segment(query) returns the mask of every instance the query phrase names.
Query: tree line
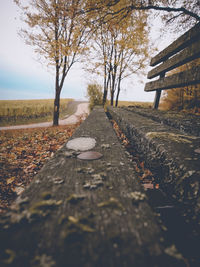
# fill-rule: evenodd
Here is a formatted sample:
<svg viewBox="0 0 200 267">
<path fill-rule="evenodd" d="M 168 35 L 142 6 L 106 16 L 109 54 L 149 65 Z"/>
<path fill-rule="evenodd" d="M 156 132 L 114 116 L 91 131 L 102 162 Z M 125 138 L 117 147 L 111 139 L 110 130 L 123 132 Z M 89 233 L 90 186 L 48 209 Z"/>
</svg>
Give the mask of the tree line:
<svg viewBox="0 0 200 267">
<path fill-rule="evenodd" d="M 163 19 L 168 23 L 178 21 L 177 25 L 184 26 L 193 25 L 200 21 L 199 13 L 200 7 L 199 1 L 169 0 L 162 1 L 154 0 L 106 0 L 102 1 L 98 0 L 31 0 L 27 1 L 19 0 L 13 0 L 22 9 L 22 17 L 28 27 L 21 30 L 21 35 L 28 44 L 33 46 L 35 50 L 47 64 L 53 66 L 55 73 L 55 95 L 54 106 L 53 125 L 58 125 L 60 104 L 60 95 L 66 78 L 74 64 L 83 60 L 87 60 L 87 71 L 101 77 L 103 86 L 102 103 L 104 106 L 110 94 L 111 105 L 116 104 L 117 106 L 123 80 L 135 73 L 142 71 L 151 52 L 149 45 L 149 16 L 151 10 L 159 11 Z"/>
</svg>

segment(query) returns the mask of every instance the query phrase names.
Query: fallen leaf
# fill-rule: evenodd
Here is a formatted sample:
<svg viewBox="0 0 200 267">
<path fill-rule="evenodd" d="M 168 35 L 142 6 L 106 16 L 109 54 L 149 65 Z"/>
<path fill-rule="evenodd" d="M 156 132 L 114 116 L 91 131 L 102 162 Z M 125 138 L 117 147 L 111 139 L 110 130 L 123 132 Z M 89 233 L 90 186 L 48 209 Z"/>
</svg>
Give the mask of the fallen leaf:
<svg viewBox="0 0 200 267">
<path fill-rule="evenodd" d="M 155 184 L 155 188 L 158 189 L 159 189 L 159 184 Z"/>
<path fill-rule="evenodd" d="M 23 187 L 16 187 L 12 189 L 14 190 L 13 191 L 18 195 L 19 195 L 26 189 Z"/>
<path fill-rule="evenodd" d="M 6 181 L 7 185 L 12 183 L 15 179 L 15 177 L 11 177 L 10 179 L 9 177 Z"/>
<path fill-rule="evenodd" d="M 43 128 L 27 129 L 15 130 L 1 131 L 0 140 L 1 145 L 0 150 L 0 163 L 1 167 L 0 176 L 0 213 L 6 210 L 6 209 L 12 202 L 16 196 L 16 193 L 20 194 L 42 167 L 45 163 L 54 153 L 57 150 L 66 143 L 67 139 L 72 135 L 74 131 L 80 124 L 70 125 L 55 127 Z"/>
</svg>

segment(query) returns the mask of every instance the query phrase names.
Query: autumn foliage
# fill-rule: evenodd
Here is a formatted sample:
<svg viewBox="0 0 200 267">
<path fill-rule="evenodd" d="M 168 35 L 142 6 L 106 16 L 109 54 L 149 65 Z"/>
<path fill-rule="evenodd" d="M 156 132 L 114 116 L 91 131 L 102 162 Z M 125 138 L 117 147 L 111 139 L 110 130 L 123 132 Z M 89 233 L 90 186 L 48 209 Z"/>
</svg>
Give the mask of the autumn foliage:
<svg viewBox="0 0 200 267">
<path fill-rule="evenodd" d="M 29 184 L 47 160 L 54 155 L 54 154 L 67 140 L 71 136 L 78 125 L 79 124 L 73 125 L 45 128 L 15 130 L 1 131 L 0 140 L 1 145 L 0 152 L 0 213 L 4 211 L 11 203 L 14 198 L 24 190 L 25 186 Z"/>
<path fill-rule="evenodd" d="M 167 110 L 182 110 L 189 111 L 193 113 L 200 113 L 200 87 L 199 85 L 197 86 L 191 86 L 178 89 L 173 89 L 165 93 L 161 104 L 161 108 Z"/>
<path fill-rule="evenodd" d="M 93 109 L 95 105 L 102 105 L 103 103 L 103 92 L 102 92 L 103 90 L 101 86 L 102 85 L 100 85 L 96 83 L 91 83 L 93 84 L 88 84 L 87 89 L 87 96 L 89 99 L 89 107 L 91 111 Z"/>
<path fill-rule="evenodd" d="M 54 104 L 53 125 L 58 126 L 60 110 L 60 95 L 63 88 L 64 82 L 71 68 L 78 60 L 80 55 L 84 53 L 88 36 L 86 32 L 87 27 L 85 17 L 80 11 L 83 7 L 85 1 L 79 0 L 70 0 L 66 1 L 62 0 L 36 0 L 38 1 L 31 0 L 27 1 L 15 0 L 14 1 L 22 11 L 22 19 L 25 23 L 27 27 L 21 30 L 20 35 L 28 45 L 33 46 L 40 59 L 45 61 L 47 65 L 53 67 L 55 72 L 55 97 Z"/>
<path fill-rule="evenodd" d="M 198 85 L 193 85 L 180 88 L 171 89 L 164 92 L 161 104 L 161 109 L 168 110 L 172 110 L 181 111 L 181 110 L 185 111 L 189 111 L 193 113 L 200 113 L 200 84 L 196 84 Z M 180 71 L 185 71 L 189 69 L 193 66 L 198 65 L 200 62 L 198 58 L 197 60 L 195 60 L 190 63 L 184 65 L 171 72 L 172 74 L 176 73 Z"/>
<path fill-rule="evenodd" d="M 129 141 L 122 131 L 121 130 L 116 122 L 117 121 L 112 120 L 113 127 L 118 137 L 119 138 L 126 149 L 130 154 L 132 157 L 132 163 L 139 179 L 141 183 L 145 189 L 159 189 L 159 184 L 157 184 L 153 175 L 151 171 L 146 167 L 144 162 L 141 158 L 137 152 L 137 151 Z"/>
<path fill-rule="evenodd" d="M 134 11 L 126 16 L 116 17 L 108 16 L 104 23 L 97 24 L 95 29 L 92 23 L 91 29 L 93 33 L 90 40 L 90 49 L 86 59 L 88 63 L 85 69 L 96 78 L 101 78 L 103 86 L 103 105 L 105 105 L 108 98 L 110 98 L 110 103 L 112 107 L 115 99 L 115 105 L 117 106 L 122 86 L 125 79 L 134 74 L 141 74 L 149 54 L 149 46 L 147 18 L 147 14 L 144 12 Z M 116 6 L 107 7 L 107 12 L 114 12 L 119 8 L 124 6 L 124 3 L 119 2 Z M 101 5 L 101 11 L 94 15 L 96 19 L 99 23 L 102 18 L 103 7 Z"/>
</svg>

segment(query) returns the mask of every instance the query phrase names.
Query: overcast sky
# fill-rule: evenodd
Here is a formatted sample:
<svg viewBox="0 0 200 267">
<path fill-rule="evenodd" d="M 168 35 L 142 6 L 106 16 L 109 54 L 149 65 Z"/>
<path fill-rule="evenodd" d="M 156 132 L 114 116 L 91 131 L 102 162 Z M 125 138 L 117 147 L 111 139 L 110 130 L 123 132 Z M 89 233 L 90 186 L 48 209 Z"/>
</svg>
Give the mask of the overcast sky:
<svg viewBox="0 0 200 267">
<path fill-rule="evenodd" d="M 21 27 L 21 24 L 16 5 L 14 4 L 12 0 L 0 0 L 0 34 L 1 38 L 0 45 L 0 99 L 35 99 L 54 98 L 54 75 L 48 70 L 46 66 L 41 64 L 38 60 L 32 48 L 26 45 L 22 39 L 18 36 L 18 32 Z M 86 95 L 87 82 L 89 82 L 88 75 L 81 70 L 81 66 L 77 63 L 69 73 L 66 79 L 64 86 L 62 90 L 61 97 L 65 98 L 84 99 Z M 144 92 L 144 84 L 146 81 L 142 84 L 138 81 L 136 77 L 132 77 L 120 95 L 120 100 L 139 101 L 153 101 L 154 93 L 150 93 Z M 169 39 L 165 41 L 161 40 L 159 42 L 159 28 L 153 30 L 153 35 L 155 39 L 155 45 L 161 48 L 169 44 L 170 40 Z"/>
</svg>

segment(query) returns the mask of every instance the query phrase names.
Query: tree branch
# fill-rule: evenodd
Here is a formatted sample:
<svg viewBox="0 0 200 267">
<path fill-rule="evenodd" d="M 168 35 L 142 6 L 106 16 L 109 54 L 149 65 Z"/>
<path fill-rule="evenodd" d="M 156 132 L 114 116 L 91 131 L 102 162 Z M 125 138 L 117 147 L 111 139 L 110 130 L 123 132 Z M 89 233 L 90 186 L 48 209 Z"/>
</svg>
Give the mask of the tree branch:
<svg viewBox="0 0 200 267">
<path fill-rule="evenodd" d="M 154 10 L 170 12 L 181 12 L 194 18 L 198 21 L 200 21 L 200 16 L 199 16 L 195 13 L 194 13 L 191 11 L 190 11 L 183 7 L 178 8 L 168 7 L 164 7 L 151 5 L 142 7 L 141 5 L 141 7 L 137 7 L 133 5 L 131 7 L 132 11 L 133 9 L 148 10 L 152 9 Z"/>
<path fill-rule="evenodd" d="M 183 7 L 176 8 L 174 7 L 168 7 L 153 5 L 142 5 L 144 4 L 136 5 L 132 4 L 132 5 L 127 6 L 120 9 L 114 12 L 107 12 L 104 16 L 104 18 L 109 15 L 113 15 L 113 16 L 125 13 L 124 15 L 125 17 L 126 11 L 128 15 L 128 13 L 133 10 L 153 10 L 171 12 L 180 12 L 185 14 L 196 19 L 198 21 L 200 21 L 200 16 L 197 14 Z M 102 7 L 94 7 L 96 8 L 91 8 L 87 10 L 86 9 L 86 13 L 93 11 L 100 11 Z M 115 0 L 112 4 L 107 4 L 107 7 L 110 7 L 116 5 L 119 1 Z"/>
</svg>

